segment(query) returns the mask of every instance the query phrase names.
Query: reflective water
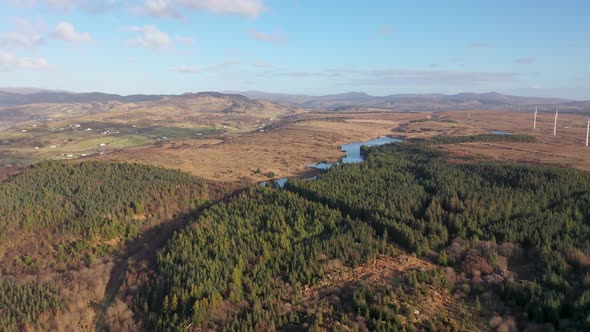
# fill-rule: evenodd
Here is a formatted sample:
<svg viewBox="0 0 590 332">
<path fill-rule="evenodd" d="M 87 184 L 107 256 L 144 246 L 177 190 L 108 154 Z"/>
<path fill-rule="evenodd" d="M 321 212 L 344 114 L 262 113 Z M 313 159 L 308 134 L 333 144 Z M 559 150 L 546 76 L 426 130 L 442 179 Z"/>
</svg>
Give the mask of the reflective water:
<svg viewBox="0 0 590 332">
<path fill-rule="evenodd" d="M 346 156 L 342 159 L 342 163 L 346 164 L 349 163 L 358 163 L 363 161 L 361 154 L 361 146 L 377 146 L 386 144 L 390 143 L 401 142 L 402 140 L 394 138 L 386 137 L 379 138 L 363 142 L 357 142 L 344 145 L 340 148 L 346 153 Z"/>
<path fill-rule="evenodd" d="M 344 164 L 353 163 L 358 163 L 363 161 L 361 154 L 361 146 L 377 146 L 385 144 L 398 142 L 402 142 L 402 140 L 394 138 L 386 137 L 379 138 L 363 142 L 356 142 L 347 144 L 342 146 L 341 149 L 345 153 L 345 157 L 340 162 Z M 327 170 L 332 167 L 335 163 L 322 162 L 320 163 L 313 163 L 308 165 L 308 167 L 315 168 L 322 170 Z M 287 182 L 287 178 L 283 178 L 272 181 L 275 182 L 282 188 L 285 184 Z M 260 185 L 265 186 L 269 183 L 265 181 L 260 183 Z M 315 177 L 308 179 L 309 180 L 315 179 Z"/>
<path fill-rule="evenodd" d="M 322 170 L 326 170 L 332 167 L 333 163 L 321 162 L 323 163 L 316 163 L 308 164 L 307 166 L 312 168 L 316 168 Z"/>
<path fill-rule="evenodd" d="M 507 132 L 503 131 L 492 130 L 491 133 L 494 135 L 512 135 L 512 133 L 511 132 Z"/>
<path fill-rule="evenodd" d="M 275 182 L 281 188 L 283 188 L 288 179 L 286 178 L 282 178 L 278 179 L 270 181 L 265 181 L 260 183 L 261 186 L 265 186 L 269 184 L 269 182 Z"/>
</svg>

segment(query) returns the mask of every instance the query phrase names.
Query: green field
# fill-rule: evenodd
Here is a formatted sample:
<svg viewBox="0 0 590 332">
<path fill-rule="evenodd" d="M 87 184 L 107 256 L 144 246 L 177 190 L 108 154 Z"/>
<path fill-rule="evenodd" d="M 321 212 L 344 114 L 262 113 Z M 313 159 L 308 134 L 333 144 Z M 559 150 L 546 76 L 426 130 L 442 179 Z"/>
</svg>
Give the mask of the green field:
<svg viewBox="0 0 590 332">
<path fill-rule="evenodd" d="M 82 154 L 89 155 L 104 152 L 114 149 L 118 149 L 144 145 L 170 139 L 192 138 L 201 137 L 205 135 L 218 134 L 223 131 L 213 126 L 194 125 L 190 127 L 186 124 L 182 127 L 170 126 L 154 127 L 142 127 L 126 125 L 120 125 L 109 123 L 96 123 L 81 123 L 79 127 L 67 126 L 55 123 L 44 127 L 23 127 L 28 131 L 24 133 L 17 129 L 0 133 L 0 167 L 10 165 L 26 165 L 47 159 L 79 158 Z"/>
</svg>

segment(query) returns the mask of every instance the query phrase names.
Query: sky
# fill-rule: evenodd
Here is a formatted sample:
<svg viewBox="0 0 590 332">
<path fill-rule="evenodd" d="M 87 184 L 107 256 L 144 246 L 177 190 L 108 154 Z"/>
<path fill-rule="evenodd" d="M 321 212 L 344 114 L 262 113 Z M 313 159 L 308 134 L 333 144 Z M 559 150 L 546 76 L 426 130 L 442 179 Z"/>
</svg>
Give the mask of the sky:
<svg viewBox="0 0 590 332">
<path fill-rule="evenodd" d="M 590 100 L 590 1 L 504 0 L 395 1 L 389 0 L 127 0 L 0 0 L 0 87 L 33 87 L 81 92 L 97 91 L 122 94 L 180 94 L 185 92 L 258 90 L 270 92 L 320 95 L 356 91 L 377 95 L 420 93 L 500 92 L 508 94 Z"/>
</svg>

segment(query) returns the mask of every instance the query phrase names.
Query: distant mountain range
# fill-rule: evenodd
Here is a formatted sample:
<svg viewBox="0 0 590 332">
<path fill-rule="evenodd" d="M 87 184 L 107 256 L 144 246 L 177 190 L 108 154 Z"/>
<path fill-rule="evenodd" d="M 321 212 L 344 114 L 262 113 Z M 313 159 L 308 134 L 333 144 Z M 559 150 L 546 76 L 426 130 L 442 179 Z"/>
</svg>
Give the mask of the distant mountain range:
<svg viewBox="0 0 590 332">
<path fill-rule="evenodd" d="M 87 103 L 98 102 L 117 101 L 127 103 L 134 102 L 155 101 L 165 97 L 161 95 L 135 95 L 123 96 L 115 94 L 109 94 L 97 92 L 87 93 L 81 93 L 59 92 L 48 91 L 21 93 L 7 92 L 0 90 L 0 106 L 14 106 L 30 104 L 49 103 Z"/>
<path fill-rule="evenodd" d="M 386 96 L 373 96 L 360 92 L 349 92 L 341 94 L 318 96 L 313 96 L 297 94 L 277 94 L 258 91 L 245 91 L 239 93 L 254 99 L 264 99 L 274 102 L 290 104 L 295 106 L 315 108 L 338 108 L 355 106 L 398 109 L 403 110 L 427 110 L 468 109 L 490 109 L 536 105 L 543 106 L 558 106 L 573 110 L 589 109 L 590 102 L 584 102 L 555 98 L 525 97 L 506 95 L 494 92 L 484 93 L 461 93 L 452 95 L 438 94 L 394 94 Z"/>
<path fill-rule="evenodd" d="M 339 110 L 348 107 L 369 107 L 413 111 L 425 111 L 460 109 L 498 109 L 503 108 L 514 109 L 536 105 L 546 109 L 557 107 L 565 111 L 590 111 L 590 101 L 576 101 L 554 98 L 525 97 L 506 95 L 494 92 L 484 93 L 461 93 L 452 95 L 438 94 L 394 94 L 386 96 L 372 96 L 362 92 L 350 92 L 339 94 L 316 96 L 297 94 L 285 94 L 250 91 L 237 92 L 233 91 L 189 93 L 181 95 L 145 95 L 139 94 L 126 96 L 96 92 L 86 93 L 76 93 L 61 91 L 55 91 L 32 88 L 0 88 L 0 106 L 16 106 L 29 104 L 50 103 L 90 103 L 114 101 L 125 103 L 152 102 L 167 98 L 183 97 L 199 95 L 226 95 L 232 98 L 240 98 L 244 96 L 251 99 L 261 99 L 297 107 Z"/>
</svg>

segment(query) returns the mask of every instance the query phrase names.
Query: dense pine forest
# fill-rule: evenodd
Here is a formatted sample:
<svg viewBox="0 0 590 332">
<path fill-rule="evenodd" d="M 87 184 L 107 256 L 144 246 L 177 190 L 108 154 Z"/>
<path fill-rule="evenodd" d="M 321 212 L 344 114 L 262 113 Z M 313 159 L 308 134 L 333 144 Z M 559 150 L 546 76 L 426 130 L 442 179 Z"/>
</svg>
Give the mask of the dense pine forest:
<svg viewBox="0 0 590 332">
<path fill-rule="evenodd" d="M 301 285 L 313 284 L 319 281 L 325 274 L 324 262 L 338 257 L 346 265 L 354 266 L 368 261 L 386 250 L 385 243 L 375 235 L 372 228 L 358 221 L 343 217 L 340 212 L 310 201 L 292 193 L 271 188 L 260 188 L 243 193 L 229 202 L 215 206 L 204 213 L 195 225 L 176 235 L 158 256 L 157 278 L 152 279 L 146 290 L 145 298 L 138 300 L 149 319 L 150 327 L 158 330 L 169 329 L 182 330 L 191 323 L 213 327 L 217 324 L 235 330 L 244 330 L 256 326 L 260 329 L 296 324 L 302 319 L 295 311 L 285 316 L 283 305 L 284 300 L 296 304 Z M 216 315 L 221 310 L 224 315 Z"/>
<path fill-rule="evenodd" d="M 531 135 L 517 134 L 479 134 L 481 135 L 459 136 L 437 136 L 426 139 L 410 139 L 409 142 L 434 145 L 467 143 L 480 142 L 507 142 L 530 143 L 534 143 L 538 142 L 537 138 Z"/>
<path fill-rule="evenodd" d="M 27 249 L 18 253 L 22 255 L 8 273 L 21 269 L 31 272 L 45 267 L 49 264 L 66 267 L 82 260 L 88 261 L 111 252 L 115 248 L 106 241 L 114 239 L 129 239 L 137 236 L 141 228 L 160 220 L 172 218 L 175 212 L 189 210 L 201 204 L 206 192 L 206 183 L 185 173 L 148 166 L 111 163 L 87 162 L 76 164 L 68 164 L 56 162 L 42 162 L 0 186 L 0 238 L 6 240 L 13 234 L 32 234 Z M 43 238 L 35 238 L 39 233 L 43 234 Z"/>
<path fill-rule="evenodd" d="M 505 329 L 530 327 L 584 330 L 590 328 L 590 225 L 590 174 L 572 169 L 480 161 L 448 154 L 432 144 L 446 139 L 437 139 L 419 143 L 399 143 L 364 149 L 365 163 L 336 166 L 314 181 L 294 180 L 288 182 L 284 190 L 269 188 L 252 190 L 210 210 L 186 230 L 176 235 L 159 255 L 155 274 L 142 276 L 148 281 L 137 301 L 137 308 L 145 313 L 150 328 L 181 330 L 191 326 L 219 329 L 263 330 L 270 328 L 285 329 L 326 329 L 338 325 L 376 330 L 478 330 L 477 320 Z M 296 290 L 322 284 L 331 260 L 338 259 L 347 267 L 370 262 L 379 255 L 391 257 L 395 243 L 439 266 L 429 271 L 410 272 L 404 280 L 394 278 L 387 284 L 355 283 L 347 292 L 340 294 L 340 303 L 326 309 L 305 310 L 300 306 L 307 301 Z M 428 287 L 450 290 L 457 299 L 483 316 L 469 320 L 465 311 L 463 321 L 434 315 L 422 320 L 412 319 L 413 311 L 407 303 L 421 303 L 416 296 L 429 296 Z M 511 317 L 509 322 L 502 322 L 501 316 Z"/>
<path fill-rule="evenodd" d="M 41 163 L 10 181 L 0 186 L 0 219 L 4 220 L 0 227 L 0 238 L 5 238 L 15 230 L 35 231 L 47 227 L 54 227 L 61 232 L 72 233 L 82 233 L 87 237 L 98 237 L 111 238 L 127 233 L 137 232 L 137 217 L 148 213 L 147 218 L 153 218 L 153 215 L 165 213 L 164 209 L 189 208 L 201 197 L 204 190 L 204 182 L 196 179 L 185 173 L 141 165 L 87 162 L 76 164 L 68 164 L 50 161 Z"/>
<path fill-rule="evenodd" d="M 188 225 L 171 237 L 152 263 L 136 265 L 128 272 L 122 294 L 144 330 L 281 330 L 472 331 L 492 328 L 505 331 L 529 329 L 582 331 L 590 329 L 590 173 L 571 169 L 489 161 L 446 153 L 437 145 L 477 141 L 534 142 L 529 136 L 484 135 L 455 138 L 442 137 L 362 149 L 364 163 L 336 165 L 313 180 L 289 180 L 285 187 L 251 187 L 209 206 L 198 216 L 189 216 Z M 91 264 L 93 259 L 113 252 L 128 240 L 138 236 L 145 227 L 201 207 L 207 198 L 207 183 L 184 173 L 147 166 L 90 162 L 71 164 L 44 162 L 0 185 L 0 258 L 3 276 L 0 282 L 0 330 L 18 330 L 25 326 L 35 326 L 35 320 L 63 309 L 68 303 L 60 294 L 60 287 L 31 277 L 21 282 L 18 277 L 48 270 L 60 273 Z M 14 237 L 30 241 L 9 241 Z"/>
<path fill-rule="evenodd" d="M 590 219 L 590 174 L 578 170 L 493 162 L 474 162 L 456 157 L 424 145 L 407 143 L 363 149 L 367 159 L 363 164 L 337 166 L 314 181 L 288 181 L 287 189 L 324 204 L 371 224 L 380 234 L 387 233 L 389 239 L 420 255 L 431 257 L 442 265 L 451 265 L 471 279 L 475 295 L 492 288 L 527 319 L 540 323 L 549 322 L 556 327 L 590 328 Z M 519 273 L 520 278 L 508 277 L 511 268 Z M 493 284 L 494 276 L 506 282 Z"/>
<path fill-rule="evenodd" d="M 21 329 L 24 324 L 28 324 L 35 323 L 40 313 L 51 311 L 55 312 L 63 306 L 63 301 L 59 296 L 59 291 L 55 286 L 45 283 L 32 282 L 18 283 L 0 279 L 0 331 L 16 331 Z"/>
<path fill-rule="evenodd" d="M 68 283 L 76 283 L 76 275 L 71 272 L 90 265 L 95 259 L 114 253 L 127 241 L 139 236 L 142 229 L 200 206 L 207 198 L 207 184 L 185 173 L 148 166 L 125 164 L 90 162 L 71 164 L 56 162 L 43 162 L 0 184 L 0 321 L 0 330 L 18 330 L 25 324 L 36 324 L 40 315 L 62 308 L 65 300 L 60 294 L 60 287 L 71 287 Z M 40 281 L 38 275 L 47 275 L 54 272 L 64 273 L 64 279 L 56 277 L 53 284 Z M 30 281 L 21 282 L 22 278 Z"/>
</svg>

